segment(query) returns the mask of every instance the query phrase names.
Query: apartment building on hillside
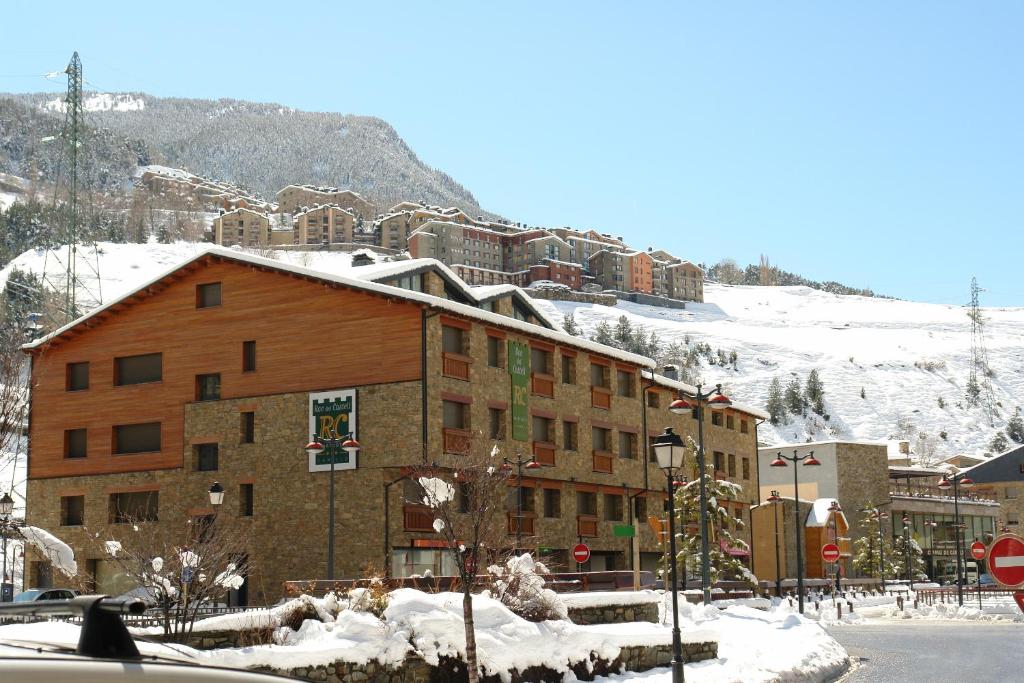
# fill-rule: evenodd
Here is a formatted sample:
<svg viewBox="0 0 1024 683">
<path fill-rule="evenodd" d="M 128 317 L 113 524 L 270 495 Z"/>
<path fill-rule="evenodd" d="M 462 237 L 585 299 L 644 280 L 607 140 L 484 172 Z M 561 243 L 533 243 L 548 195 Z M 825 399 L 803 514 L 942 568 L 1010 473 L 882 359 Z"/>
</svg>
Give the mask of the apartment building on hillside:
<svg viewBox="0 0 1024 683">
<path fill-rule="evenodd" d="M 292 217 L 294 243 L 301 245 L 338 244 L 350 244 L 355 241 L 354 236 L 356 221 L 356 216 L 350 211 L 337 205 L 322 205 L 294 213 Z"/>
<path fill-rule="evenodd" d="M 213 243 L 223 246 L 265 247 L 272 244 L 271 229 L 271 221 L 267 214 L 244 208 L 240 208 L 222 213 L 213 220 Z"/>
<path fill-rule="evenodd" d="M 333 187 L 306 185 L 288 185 L 276 193 L 277 213 L 294 213 L 320 205 L 335 205 L 350 211 L 358 221 L 371 221 L 376 214 L 377 210 L 374 204 L 352 190 L 343 190 Z"/>
</svg>

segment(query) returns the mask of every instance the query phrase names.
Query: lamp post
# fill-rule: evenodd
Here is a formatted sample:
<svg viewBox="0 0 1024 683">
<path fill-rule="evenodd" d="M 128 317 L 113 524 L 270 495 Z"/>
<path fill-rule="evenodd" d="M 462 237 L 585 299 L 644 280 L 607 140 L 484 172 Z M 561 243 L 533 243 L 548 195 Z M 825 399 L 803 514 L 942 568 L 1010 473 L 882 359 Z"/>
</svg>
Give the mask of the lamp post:
<svg viewBox="0 0 1024 683">
<path fill-rule="evenodd" d="M 839 547 L 838 526 L 838 515 L 842 510 L 837 500 L 833 500 L 829 508 L 831 514 L 833 526 L 833 538 L 837 548 Z M 841 591 L 841 584 L 840 569 L 841 553 L 835 564 L 835 595 L 838 596 Z"/>
<path fill-rule="evenodd" d="M 216 480 L 211 486 L 208 491 L 209 498 L 210 502 L 213 507 L 215 516 L 223 502 L 225 493 L 223 486 Z"/>
<path fill-rule="evenodd" d="M 903 526 L 905 564 L 909 588 L 913 592 L 913 572 L 909 542 L 910 538 L 909 532 L 910 526 L 910 518 L 904 514 L 901 519 Z"/>
<path fill-rule="evenodd" d="M 957 575 L 956 579 L 958 600 L 958 605 L 963 607 L 963 551 L 961 547 L 961 538 L 959 508 L 959 492 L 961 488 L 966 489 L 973 488 L 975 482 L 962 472 L 944 476 L 936 486 L 942 491 L 953 489 L 956 566 Z"/>
<path fill-rule="evenodd" d="M 0 499 L 0 535 L 2 535 L 2 551 L 3 555 L 2 568 L 2 575 L 0 575 L 0 584 L 7 584 L 7 546 L 8 530 L 11 524 L 11 517 L 13 513 L 14 505 L 14 500 L 6 491 Z"/>
<path fill-rule="evenodd" d="M 777 458 L 770 463 L 770 467 L 787 467 L 787 461 L 794 464 L 794 513 L 796 548 L 796 560 L 797 582 L 799 611 L 802 615 L 804 609 L 803 558 L 801 534 L 801 525 L 799 509 L 798 469 L 796 465 L 802 462 L 804 466 L 820 466 L 821 462 L 814 458 L 814 450 L 799 456 L 798 450 L 794 449 L 793 456 L 784 456 L 781 452 L 777 453 Z"/>
<path fill-rule="evenodd" d="M 781 583 L 782 585 L 780 554 L 779 529 L 778 507 L 782 500 L 777 490 L 772 490 L 770 495 L 767 499 L 768 502 L 773 504 L 774 518 L 775 557 L 776 573 L 776 596 L 781 598 Z"/>
<path fill-rule="evenodd" d="M 664 433 L 657 438 L 653 445 L 659 468 L 665 472 L 667 480 L 670 556 L 670 574 L 673 624 L 672 633 L 673 650 L 672 671 L 672 683 L 684 683 L 684 666 L 682 654 L 681 638 L 678 620 L 678 591 L 676 549 L 674 496 L 675 492 L 674 474 L 682 469 L 686 447 L 683 441 L 671 428 L 666 428 Z"/>
<path fill-rule="evenodd" d="M 712 410 L 723 410 L 733 403 L 721 390 L 721 384 L 717 384 L 713 390 L 702 392 L 702 385 L 698 384 L 694 394 L 685 397 L 681 391 L 679 398 L 670 404 L 669 410 L 676 415 L 682 415 L 695 410 L 698 424 L 698 442 L 697 459 L 699 472 L 701 547 L 701 581 L 703 596 L 703 604 L 710 605 L 711 600 L 709 538 L 708 527 L 706 479 L 706 456 L 704 442 L 704 415 L 706 406 Z"/>
<path fill-rule="evenodd" d="M 314 435 L 313 440 L 305 446 L 306 452 L 313 458 L 324 452 L 325 448 L 333 449 L 338 446 L 348 454 L 353 455 L 359 451 L 360 447 L 353 434 L 350 432 L 342 436 L 324 437 Z M 334 537 L 335 515 L 334 509 L 335 491 L 335 476 L 336 453 L 330 452 L 330 466 L 328 518 L 327 579 L 334 580 Z"/>
<path fill-rule="evenodd" d="M 515 517 L 516 521 L 516 526 L 514 554 L 518 554 L 522 536 L 523 508 L 522 472 L 524 468 L 529 469 L 539 469 L 541 466 L 532 455 L 528 458 L 524 458 L 521 454 L 517 453 L 516 459 L 503 458 L 503 463 L 499 469 L 509 472 L 515 467 L 517 471 L 517 509 Z"/>
</svg>

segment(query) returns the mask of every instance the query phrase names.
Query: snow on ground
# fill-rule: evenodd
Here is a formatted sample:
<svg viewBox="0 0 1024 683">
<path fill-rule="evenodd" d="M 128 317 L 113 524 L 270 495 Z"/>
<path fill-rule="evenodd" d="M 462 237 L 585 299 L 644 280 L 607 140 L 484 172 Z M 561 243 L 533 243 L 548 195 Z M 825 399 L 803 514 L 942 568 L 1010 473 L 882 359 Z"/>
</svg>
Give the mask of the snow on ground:
<svg viewBox="0 0 1024 683">
<path fill-rule="evenodd" d="M 923 432 L 935 442 L 941 453 L 983 453 L 995 430 L 1003 427 L 1024 394 L 1024 358 L 1018 352 L 1024 328 L 1024 308 L 984 308 L 989 363 L 996 374 L 992 381 L 995 398 L 1003 404 L 993 429 L 981 410 L 960 408 L 969 371 L 971 327 L 966 307 L 832 294 L 804 287 L 761 287 L 706 284 L 705 303 L 688 303 L 684 311 L 623 302 L 613 307 L 585 303 L 538 300 L 537 306 L 557 320 L 570 312 L 588 337 L 602 320 L 614 325 L 620 315 L 657 333 L 663 343 L 706 342 L 714 349 L 737 350 L 738 370 L 704 364 L 698 371 L 705 383 L 721 382 L 738 402 L 763 408 L 772 378 L 777 376 L 784 387 L 795 374 L 803 383 L 811 369 L 817 368 L 824 382 L 826 410 L 831 420 L 794 418 L 789 425 L 761 424 L 758 436 L 769 444 L 834 438 L 880 440 L 894 436 L 901 418 L 911 425 L 911 441 Z"/>
<path fill-rule="evenodd" d="M 660 603 L 662 598 L 660 592 L 648 590 L 640 591 L 596 591 L 560 594 L 561 601 L 569 608 L 583 608 Z"/>
</svg>

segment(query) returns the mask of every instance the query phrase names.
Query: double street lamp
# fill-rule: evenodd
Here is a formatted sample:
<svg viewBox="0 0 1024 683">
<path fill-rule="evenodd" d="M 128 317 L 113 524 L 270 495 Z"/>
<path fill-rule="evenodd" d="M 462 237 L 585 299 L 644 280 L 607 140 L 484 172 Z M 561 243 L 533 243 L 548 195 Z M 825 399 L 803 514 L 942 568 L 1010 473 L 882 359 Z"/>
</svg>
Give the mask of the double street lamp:
<svg viewBox="0 0 1024 683">
<path fill-rule="evenodd" d="M 523 469 L 537 469 L 543 466 L 535 460 L 534 455 L 526 459 L 519 453 L 514 460 L 507 457 L 503 457 L 503 464 L 498 468 L 508 473 L 515 467 L 517 471 L 517 508 L 515 517 L 516 523 L 514 554 L 518 554 L 522 536 L 522 529 L 524 516 L 523 512 L 523 490 L 522 485 Z"/>
<path fill-rule="evenodd" d="M 685 396 L 681 393 L 679 398 L 670 404 L 669 409 L 673 414 L 680 415 L 694 412 L 698 423 L 698 442 L 697 459 L 699 475 L 701 546 L 701 581 L 704 605 L 710 605 L 711 601 L 709 538 L 707 508 L 706 457 L 704 443 L 704 423 L 705 407 L 714 410 L 723 410 L 732 405 L 731 401 L 721 390 L 721 384 L 717 384 L 714 389 L 702 393 L 702 385 L 698 384 L 695 393 Z"/>
<path fill-rule="evenodd" d="M 674 499 L 675 489 L 674 475 L 683 468 L 686 448 L 682 438 L 674 432 L 672 428 L 667 428 L 652 445 L 659 468 L 665 472 L 667 480 L 670 557 L 670 575 L 673 625 L 672 632 L 673 651 L 672 670 L 672 683 L 684 683 L 684 666 L 682 654 L 681 638 L 678 620 L 678 593 Z"/>
<path fill-rule="evenodd" d="M 963 472 L 944 476 L 937 485 L 939 489 L 945 491 L 952 489 L 953 493 L 956 564 L 956 580 L 958 600 L 958 605 L 963 607 L 963 550 L 961 540 L 961 525 L 959 511 L 959 496 L 960 489 L 972 489 L 975 483 Z"/>
<path fill-rule="evenodd" d="M 306 452 L 313 458 L 323 453 L 325 449 L 329 449 L 330 465 L 328 520 L 327 575 L 328 580 L 334 580 L 334 540 L 335 514 L 334 510 L 335 494 L 335 477 L 336 451 L 338 446 L 352 457 L 359 451 L 360 447 L 353 434 L 350 432 L 341 436 L 336 435 L 327 437 L 316 436 L 305 447 Z"/>
<path fill-rule="evenodd" d="M 800 504 L 798 474 L 799 468 L 794 466 L 794 514 L 795 528 L 797 584 L 799 611 L 802 615 L 804 611 L 803 554 L 801 535 Z M 793 456 L 784 456 L 780 451 L 770 465 L 772 467 L 787 467 L 787 460 L 795 465 L 802 462 L 803 466 L 820 466 L 821 464 L 814 456 L 813 450 L 801 455 L 794 449 Z"/>
</svg>

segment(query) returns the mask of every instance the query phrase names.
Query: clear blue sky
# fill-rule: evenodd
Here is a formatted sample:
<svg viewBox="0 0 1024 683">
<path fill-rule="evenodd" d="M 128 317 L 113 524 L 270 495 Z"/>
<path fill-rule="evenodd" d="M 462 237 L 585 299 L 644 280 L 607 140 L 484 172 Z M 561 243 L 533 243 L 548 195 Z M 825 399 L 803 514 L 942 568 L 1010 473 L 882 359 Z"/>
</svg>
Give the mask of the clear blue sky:
<svg viewBox="0 0 1024 683">
<path fill-rule="evenodd" d="M 907 299 L 965 303 L 971 275 L 978 275 L 986 305 L 1024 305 L 1024 287 L 1017 275 L 1024 239 L 1021 228 L 1024 150 L 1024 3 L 927 1 L 666 3 L 290 2 L 41 3 L 16 0 L 0 9 L 0 91 L 35 91 L 62 87 L 32 75 L 62 68 L 75 48 L 82 55 L 87 82 L 98 89 L 203 98 L 227 97 L 278 102 L 297 108 L 378 116 L 390 122 L 424 161 L 449 173 L 491 210 L 531 224 L 589 227 L 627 236 L 635 246 L 659 245 L 691 260 L 712 263 L 727 256 L 748 264 L 764 252 L 774 264 L 815 279 L 834 279 Z"/>
</svg>

